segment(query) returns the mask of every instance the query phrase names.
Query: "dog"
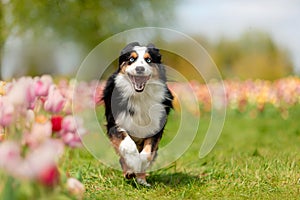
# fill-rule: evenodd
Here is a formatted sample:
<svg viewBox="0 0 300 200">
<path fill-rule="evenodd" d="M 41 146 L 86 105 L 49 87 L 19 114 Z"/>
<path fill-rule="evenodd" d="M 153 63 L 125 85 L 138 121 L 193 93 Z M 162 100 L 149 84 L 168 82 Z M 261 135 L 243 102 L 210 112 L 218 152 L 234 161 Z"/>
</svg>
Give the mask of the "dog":
<svg viewBox="0 0 300 200">
<path fill-rule="evenodd" d="M 158 49 L 151 43 L 146 46 L 142 46 L 137 42 L 131 42 L 121 52 L 118 60 L 119 64 L 117 71 L 112 74 L 108 79 L 103 93 L 103 97 L 105 108 L 105 115 L 107 123 L 107 134 L 113 146 L 120 158 L 120 162 L 124 177 L 128 179 L 136 178 L 137 183 L 146 186 L 150 186 L 146 180 L 146 171 L 150 166 L 156 157 L 159 143 L 162 137 L 168 115 L 172 107 L 173 96 L 167 86 L 166 72 L 164 66 L 161 62 L 161 55 Z"/>
</svg>

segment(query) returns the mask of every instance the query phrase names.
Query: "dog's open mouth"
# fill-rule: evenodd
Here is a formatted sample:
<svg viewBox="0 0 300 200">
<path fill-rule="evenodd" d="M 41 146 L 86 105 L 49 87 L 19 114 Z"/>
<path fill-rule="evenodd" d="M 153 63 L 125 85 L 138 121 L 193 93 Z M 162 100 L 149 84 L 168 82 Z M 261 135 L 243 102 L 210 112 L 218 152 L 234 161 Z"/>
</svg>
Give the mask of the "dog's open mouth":
<svg viewBox="0 0 300 200">
<path fill-rule="evenodd" d="M 150 78 L 150 76 L 136 76 L 129 74 L 128 75 L 129 77 L 134 86 L 134 88 L 136 91 L 137 92 L 142 92 L 144 90 L 146 83 Z"/>
</svg>

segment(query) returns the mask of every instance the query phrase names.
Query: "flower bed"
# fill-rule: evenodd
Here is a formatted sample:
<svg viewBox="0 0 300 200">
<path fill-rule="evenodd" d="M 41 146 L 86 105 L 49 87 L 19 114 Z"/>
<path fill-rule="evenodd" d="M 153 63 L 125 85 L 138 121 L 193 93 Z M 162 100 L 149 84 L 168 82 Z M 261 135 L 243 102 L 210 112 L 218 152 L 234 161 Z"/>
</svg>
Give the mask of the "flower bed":
<svg viewBox="0 0 300 200">
<path fill-rule="evenodd" d="M 241 112 L 247 111 L 249 109 L 255 109 L 260 112 L 264 111 L 266 105 L 270 105 L 277 109 L 281 112 L 283 117 L 287 117 L 288 109 L 300 103 L 300 79 L 297 77 L 289 77 L 285 78 L 279 79 L 273 82 L 265 80 L 248 80 L 244 81 L 234 80 L 224 80 L 223 83 L 219 82 L 210 83 L 206 84 L 201 84 L 197 82 L 193 81 L 188 84 L 174 83 L 169 84 L 170 88 L 177 91 L 183 91 L 183 92 L 187 90 L 186 87 L 191 87 L 194 92 L 198 101 L 202 108 L 200 112 L 209 112 L 211 109 L 211 93 L 216 93 L 221 90 L 219 89 L 224 87 L 225 91 L 224 96 L 221 98 L 223 102 L 222 103 L 229 109 L 235 109 Z M 176 95 L 180 95 L 180 93 Z"/>
<path fill-rule="evenodd" d="M 65 152 L 82 146 L 80 137 L 88 133 L 84 126 L 83 120 L 72 114 L 74 110 L 79 111 L 88 107 L 93 109 L 97 106 L 102 106 L 101 97 L 105 82 L 93 81 L 89 83 L 81 82 L 75 86 L 75 80 L 60 80 L 56 85 L 51 76 L 46 75 L 39 77 L 23 77 L 8 83 L 0 82 L 0 177 L 6 181 L 0 184 L 1 195 L 7 198 L 15 198 L 8 191 L 14 190 L 16 194 L 24 182 L 32 187 L 50 188 L 53 192 L 56 187 L 64 188 L 70 196 L 74 195 L 78 198 L 82 198 L 85 189 L 82 183 L 61 168 L 61 160 Z M 267 104 L 276 108 L 281 112 L 283 117 L 288 117 L 287 110 L 300 103 L 300 79 L 296 77 L 287 77 L 273 82 L 261 80 L 254 80 L 240 81 L 226 80 L 222 83 L 218 82 L 203 84 L 194 81 L 189 83 L 169 83 L 170 89 L 178 92 L 174 96 L 183 95 L 190 87 L 201 107 L 201 112 L 209 112 L 211 108 L 211 93 L 217 92 L 221 87 L 225 87 L 225 94 L 222 103 L 229 109 L 235 109 L 243 112 L 250 108 L 262 112 Z M 72 107 L 72 100 L 74 92 L 81 95 L 82 103 Z M 175 108 L 181 106 L 175 102 Z M 39 193 L 40 197 L 47 194 Z M 30 199 L 33 196 L 26 196 Z"/>
<path fill-rule="evenodd" d="M 69 191 L 69 195 L 75 195 L 79 198 L 83 197 L 84 187 L 78 180 L 73 177 L 69 177 L 68 172 L 64 172 L 60 167 L 62 156 L 67 149 L 77 148 L 82 146 L 80 137 L 87 133 L 81 120 L 72 115 L 71 105 L 74 83 L 63 80 L 55 84 L 51 76 L 45 75 L 40 77 L 23 77 L 8 83 L 1 82 L 0 91 L 0 129 L 1 133 L 0 142 L 0 166 L 2 182 L 1 188 L 3 198 L 9 199 L 13 199 L 17 198 L 18 192 L 24 184 L 34 188 L 50 188 L 53 192 L 55 187 L 59 187 Z M 25 198 L 29 199 L 42 197 L 49 194 L 49 189 L 47 193 L 33 193 Z M 11 189 L 15 192 L 10 193 Z"/>
</svg>

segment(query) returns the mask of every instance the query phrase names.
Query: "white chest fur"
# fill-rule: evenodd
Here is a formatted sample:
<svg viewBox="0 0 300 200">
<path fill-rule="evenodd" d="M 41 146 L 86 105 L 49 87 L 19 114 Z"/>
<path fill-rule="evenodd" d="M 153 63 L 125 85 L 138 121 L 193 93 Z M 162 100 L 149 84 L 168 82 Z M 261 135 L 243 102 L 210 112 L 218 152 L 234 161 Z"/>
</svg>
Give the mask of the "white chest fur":
<svg viewBox="0 0 300 200">
<path fill-rule="evenodd" d="M 166 115 L 164 105 L 161 103 L 164 98 L 165 92 L 165 87 L 160 81 L 156 80 L 149 80 L 143 92 L 139 93 L 132 90 L 128 90 L 130 85 L 130 80 L 127 80 L 127 77 L 123 75 L 118 75 L 116 79 L 116 86 L 120 89 L 121 93 L 123 99 L 127 99 L 127 110 L 120 112 L 116 118 L 116 122 L 119 127 L 124 129 L 129 132 L 130 135 L 140 138 L 143 138 L 151 136 L 157 133 L 162 127 L 166 119 Z M 129 109 L 132 113 L 130 115 Z"/>
</svg>

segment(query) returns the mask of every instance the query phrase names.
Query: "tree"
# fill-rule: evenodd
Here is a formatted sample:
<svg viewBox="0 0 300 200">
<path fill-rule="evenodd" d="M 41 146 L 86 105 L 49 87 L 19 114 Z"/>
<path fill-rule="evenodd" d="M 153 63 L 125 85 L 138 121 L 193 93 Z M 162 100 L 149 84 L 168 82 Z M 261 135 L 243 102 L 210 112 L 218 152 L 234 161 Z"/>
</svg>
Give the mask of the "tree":
<svg viewBox="0 0 300 200">
<path fill-rule="evenodd" d="M 148 1 L 144 0 L 140 1 L 128 0 L 125 1 L 113 0 L 48 0 L 44 1 L 36 0 L 9 0 L 6 4 L 0 3 L 2 9 L 6 16 L 10 17 L 9 23 L 5 23 L 5 27 L 1 29 L 1 36 L 3 36 L 3 30 L 5 30 L 10 34 L 14 31 L 18 36 L 28 32 L 32 33 L 34 38 L 45 38 L 46 41 L 48 35 L 54 35 L 62 40 L 67 40 L 74 41 L 87 50 L 89 50 L 108 37 L 114 34 L 131 28 L 147 26 L 160 26 L 170 22 L 173 17 L 173 8 L 176 1 L 169 0 L 163 1 L 158 0 Z M 0 20 L 3 22 L 2 18 L 0 14 Z"/>
<path fill-rule="evenodd" d="M 253 32 L 249 32 L 242 35 L 239 39 L 235 40 L 231 40 L 223 38 L 216 44 L 213 52 L 213 57 L 217 65 L 225 78 L 230 77 L 236 76 L 243 79 L 252 78 L 256 78 L 272 80 L 288 75 L 293 73 L 292 62 L 289 56 L 287 51 L 282 47 L 278 46 L 272 39 L 269 34 L 258 31 Z"/>
<path fill-rule="evenodd" d="M 2 52 L 4 44 L 4 36 L 5 38 L 4 34 L 5 32 L 4 27 L 4 23 L 3 10 L 4 12 L 3 8 L 3 4 L 1 3 L 0 3 L 0 77 L 2 77 L 1 62 L 2 64 Z"/>
</svg>

